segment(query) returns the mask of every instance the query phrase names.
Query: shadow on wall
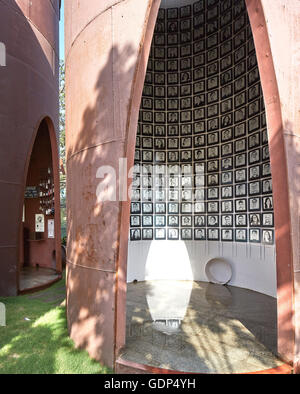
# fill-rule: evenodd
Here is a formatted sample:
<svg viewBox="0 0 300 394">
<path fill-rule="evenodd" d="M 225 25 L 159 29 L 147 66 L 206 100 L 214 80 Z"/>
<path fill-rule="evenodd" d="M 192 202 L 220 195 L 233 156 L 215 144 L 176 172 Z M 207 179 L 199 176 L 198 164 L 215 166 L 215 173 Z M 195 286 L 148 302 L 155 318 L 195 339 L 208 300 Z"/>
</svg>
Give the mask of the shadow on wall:
<svg viewBox="0 0 300 394">
<path fill-rule="evenodd" d="M 136 51 L 128 44 L 121 49 L 117 47 L 112 48 L 103 65 L 99 64 L 100 71 L 95 82 L 88 81 L 86 88 L 88 104 L 81 116 L 80 110 L 77 123 L 82 126 L 76 134 L 76 127 L 68 127 L 67 144 L 67 158 L 68 178 L 67 187 L 68 209 L 67 281 L 68 283 L 67 296 L 69 331 L 77 346 L 87 349 L 91 356 L 111 366 L 113 365 L 115 318 L 114 313 L 115 309 L 116 263 L 119 250 L 121 202 L 117 201 L 98 201 L 96 192 L 99 185 L 110 197 L 109 175 L 101 179 L 97 178 L 97 171 L 102 166 L 112 166 L 116 171 L 118 186 L 119 178 L 119 158 L 126 157 L 127 141 L 126 131 L 127 119 L 122 119 L 122 112 L 116 112 L 115 108 L 128 108 L 124 103 L 114 103 L 113 87 L 108 89 L 109 81 L 117 81 L 122 87 L 124 94 L 132 92 L 135 68 Z M 80 77 L 84 80 L 75 82 L 85 86 L 86 73 Z M 76 109 L 76 98 L 72 97 L 72 107 Z M 74 73 L 72 79 L 70 84 L 74 83 Z M 126 231 L 129 232 L 129 220 Z"/>
</svg>

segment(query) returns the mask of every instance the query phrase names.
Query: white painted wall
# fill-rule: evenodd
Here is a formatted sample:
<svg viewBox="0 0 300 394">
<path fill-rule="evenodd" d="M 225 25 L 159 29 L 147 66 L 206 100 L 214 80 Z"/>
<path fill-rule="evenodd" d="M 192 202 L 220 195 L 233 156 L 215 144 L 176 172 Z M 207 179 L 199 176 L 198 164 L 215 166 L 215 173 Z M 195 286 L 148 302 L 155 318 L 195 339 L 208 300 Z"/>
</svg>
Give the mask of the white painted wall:
<svg viewBox="0 0 300 394">
<path fill-rule="evenodd" d="M 211 258 L 222 257 L 224 258 L 232 265 L 233 275 L 229 285 L 235 286 L 252 290 L 271 296 L 276 297 L 276 265 L 275 246 L 268 246 L 251 244 L 196 241 L 141 241 L 135 242 L 129 241 L 127 281 L 131 282 L 135 279 L 139 281 L 150 280 L 159 280 L 163 279 L 184 280 L 207 281 L 205 273 L 205 265 Z"/>
</svg>

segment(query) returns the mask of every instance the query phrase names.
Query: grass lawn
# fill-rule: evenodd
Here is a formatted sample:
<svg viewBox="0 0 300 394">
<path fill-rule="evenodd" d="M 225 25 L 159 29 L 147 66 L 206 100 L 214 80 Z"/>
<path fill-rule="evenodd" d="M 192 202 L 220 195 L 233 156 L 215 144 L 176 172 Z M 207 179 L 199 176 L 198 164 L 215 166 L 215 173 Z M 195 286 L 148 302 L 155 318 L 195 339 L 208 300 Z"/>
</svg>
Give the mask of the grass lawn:
<svg viewBox="0 0 300 394">
<path fill-rule="evenodd" d="M 9 298 L 0 298 L 0 302 L 4 303 L 6 307 L 6 327 L 0 327 L 0 374 L 100 374 L 113 373 L 109 369 L 90 359 L 86 351 L 76 350 L 72 340 L 68 337 L 65 306 L 61 301 L 64 297 L 64 279 L 48 289 L 35 294 Z"/>
</svg>

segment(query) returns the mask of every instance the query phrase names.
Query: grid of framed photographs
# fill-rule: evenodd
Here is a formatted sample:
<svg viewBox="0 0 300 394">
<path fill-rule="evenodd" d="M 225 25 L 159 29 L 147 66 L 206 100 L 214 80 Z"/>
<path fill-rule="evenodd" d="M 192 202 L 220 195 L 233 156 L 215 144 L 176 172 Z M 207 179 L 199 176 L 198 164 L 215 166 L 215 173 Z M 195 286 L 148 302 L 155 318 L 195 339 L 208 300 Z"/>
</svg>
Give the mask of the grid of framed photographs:
<svg viewBox="0 0 300 394">
<path fill-rule="evenodd" d="M 244 0 L 202 0 L 180 8 L 160 9 L 155 29 L 141 103 L 136 143 L 135 168 L 132 189 L 130 240 L 202 240 L 261 243 L 271 246 L 274 242 L 274 225 L 272 187 L 265 111 L 253 39 Z"/>
</svg>

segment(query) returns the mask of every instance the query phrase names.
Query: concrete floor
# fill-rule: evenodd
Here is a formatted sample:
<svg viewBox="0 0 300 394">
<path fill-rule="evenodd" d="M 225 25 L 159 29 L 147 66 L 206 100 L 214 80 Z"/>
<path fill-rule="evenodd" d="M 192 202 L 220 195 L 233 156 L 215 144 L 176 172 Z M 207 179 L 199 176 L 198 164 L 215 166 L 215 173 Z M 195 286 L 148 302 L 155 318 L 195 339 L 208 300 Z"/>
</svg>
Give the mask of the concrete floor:
<svg viewBox="0 0 300 394">
<path fill-rule="evenodd" d="M 61 277 L 52 269 L 45 268 L 23 267 L 20 272 L 20 278 L 19 276 L 20 284 L 20 291 L 26 291 L 38 287 L 45 286 Z"/>
<path fill-rule="evenodd" d="M 277 339 L 276 318 L 276 299 L 253 291 L 227 286 L 216 285 L 200 282 L 176 281 L 150 281 L 128 284 L 127 297 L 127 332 L 126 347 L 121 355 L 122 359 L 151 366 L 186 372 L 219 373 L 238 373 L 251 372 L 273 368 L 284 364 L 275 356 Z"/>
</svg>

